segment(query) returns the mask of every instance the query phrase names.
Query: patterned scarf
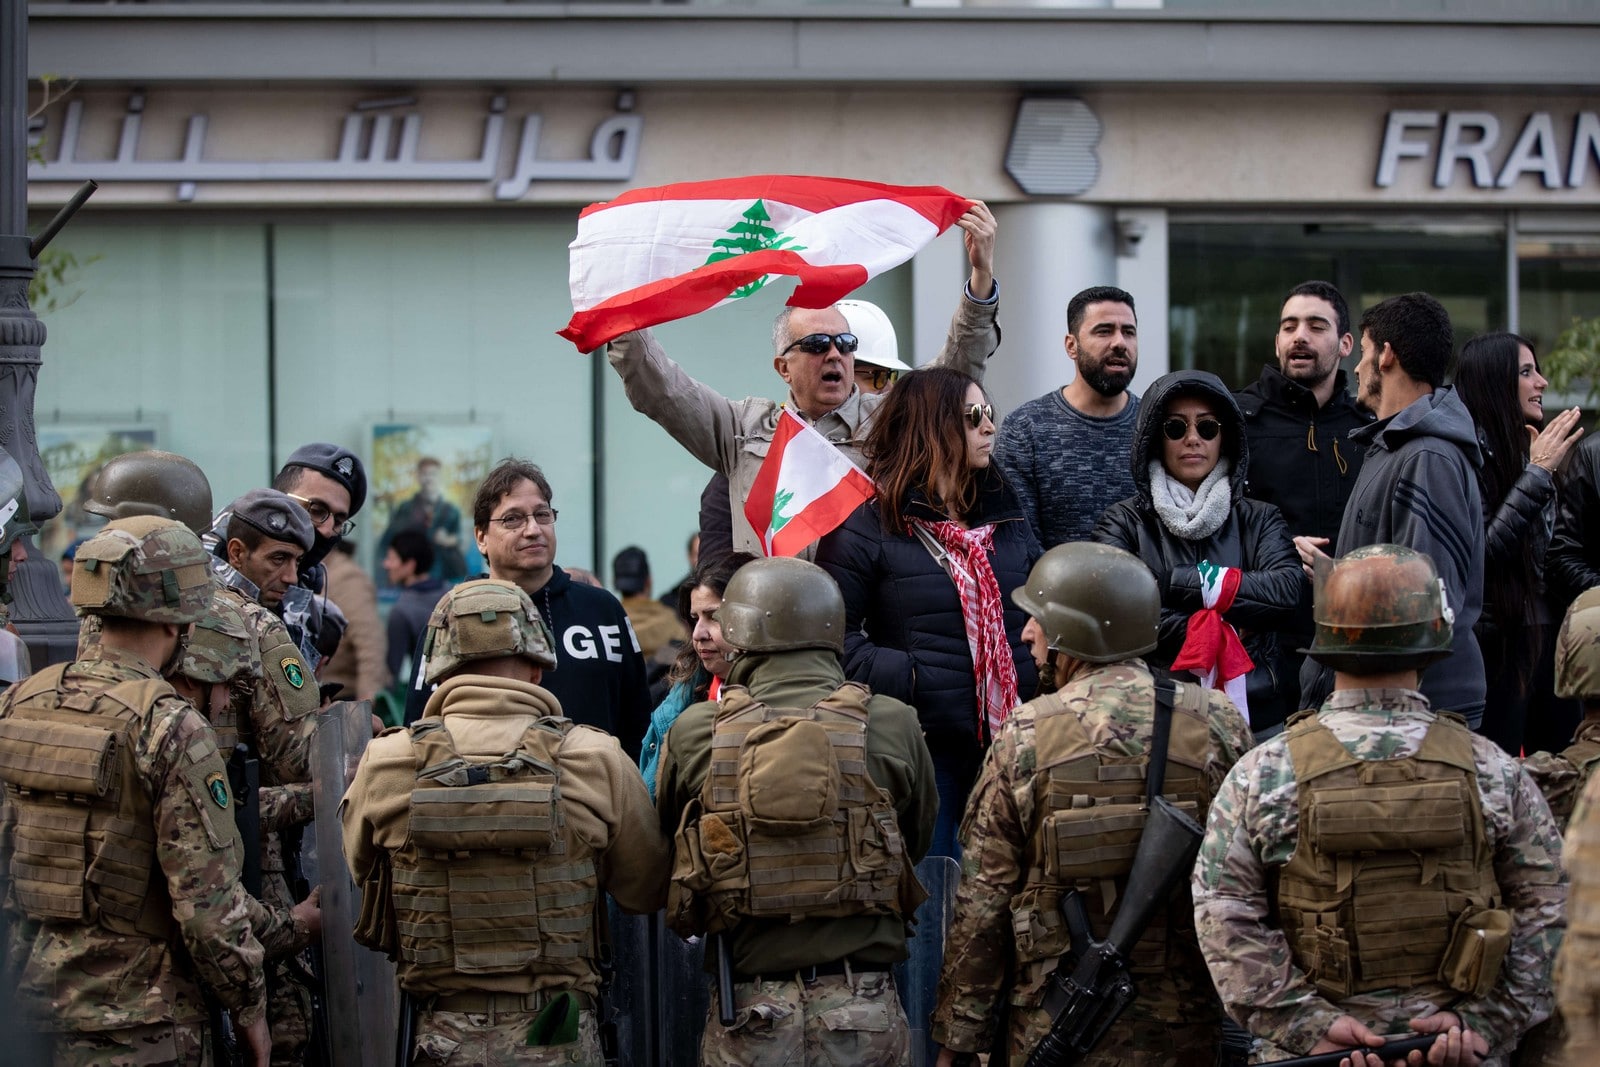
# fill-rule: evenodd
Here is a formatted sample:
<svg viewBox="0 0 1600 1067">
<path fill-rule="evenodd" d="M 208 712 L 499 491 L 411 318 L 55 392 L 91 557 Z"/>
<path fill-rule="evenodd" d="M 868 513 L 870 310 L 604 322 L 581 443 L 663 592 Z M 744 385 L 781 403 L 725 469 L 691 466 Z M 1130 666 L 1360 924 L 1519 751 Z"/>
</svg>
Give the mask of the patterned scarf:
<svg viewBox="0 0 1600 1067">
<path fill-rule="evenodd" d="M 993 523 L 967 530 L 953 521 L 910 520 L 926 544 L 930 537 L 943 552 L 934 554 L 950 575 L 960 596 L 963 621 L 974 667 L 979 741 L 986 744 L 1019 702 L 1016 671 L 1005 627 L 1001 592 L 989 557 L 993 550 Z"/>
</svg>

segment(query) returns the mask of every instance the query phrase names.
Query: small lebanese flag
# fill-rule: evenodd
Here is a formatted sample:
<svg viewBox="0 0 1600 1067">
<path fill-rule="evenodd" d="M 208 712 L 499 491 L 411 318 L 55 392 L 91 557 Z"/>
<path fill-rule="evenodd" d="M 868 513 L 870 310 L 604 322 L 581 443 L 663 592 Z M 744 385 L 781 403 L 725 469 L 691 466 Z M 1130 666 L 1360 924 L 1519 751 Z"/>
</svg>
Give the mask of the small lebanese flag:
<svg viewBox="0 0 1600 1067">
<path fill-rule="evenodd" d="M 1255 667 L 1236 630 L 1223 619 L 1223 613 L 1230 609 L 1241 584 L 1241 573 L 1238 568 L 1216 565 L 1206 559 L 1196 565 L 1200 574 L 1203 609 L 1192 614 L 1188 623 L 1186 639 L 1172 665 L 1174 670 L 1185 669 L 1193 671 L 1204 687 L 1223 690 L 1249 724 L 1246 677 Z"/>
<path fill-rule="evenodd" d="M 907 187 L 836 178 L 769 175 L 686 183 L 632 190 L 614 200 L 585 208 L 570 250 L 570 284 L 574 315 L 560 334 L 586 353 L 629 331 L 688 316 L 755 293 L 778 275 L 794 275 L 801 281 L 787 303 L 812 309 L 830 306 L 873 277 L 904 262 L 965 214 L 972 202 L 941 187 Z"/>
<path fill-rule="evenodd" d="M 875 484 L 832 443 L 788 408 L 782 409 L 771 446 L 755 480 L 744 511 L 752 527 L 759 532 L 766 556 L 794 556 L 843 523 L 855 508 L 875 494 Z"/>
</svg>

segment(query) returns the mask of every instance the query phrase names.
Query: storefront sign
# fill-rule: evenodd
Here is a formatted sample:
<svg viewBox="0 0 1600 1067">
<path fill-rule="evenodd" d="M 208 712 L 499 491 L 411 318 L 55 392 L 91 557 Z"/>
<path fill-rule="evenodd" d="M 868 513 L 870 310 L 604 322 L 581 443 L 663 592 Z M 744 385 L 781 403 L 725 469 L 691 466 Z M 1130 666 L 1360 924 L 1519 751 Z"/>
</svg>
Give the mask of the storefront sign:
<svg viewBox="0 0 1600 1067">
<path fill-rule="evenodd" d="M 203 112 L 189 115 L 181 157 L 169 160 L 140 158 L 138 149 L 144 101 L 142 92 L 129 95 L 114 159 L 78 160 L 77 147 L 83 119 L 83 101 L 73 100 L 66 107 L 53 160 L 30 163 L 28 177 L 34 181 L 177 182 L 177 200 L 192 201 L 198 182 L 494 182 L 494 197 L 502 201 L 522 198 L 533 181 L 629 182 L 635 174 L 643 125 L 642 115 L 616 114 L 602 120 L 593 131 L 587 160 L 544 160 L 537 158 L 542 117 L 533 113 L 524 115 L 520 140 L 509 177 L 499 181 L 506 105 L 503 95 L 491 98 L 477 158 L 449 160 L 417 158 L 423 116 L 413 111 L 400 117 L 398 126 L 385 108 L 410 105 L 410 100 L 363 102 L 344 118 L 336 159 L 214 161 L 204 158 L 208 118 Z"/>
<path fill-rule="evenodd" d="M 1558 138 L 1556 120 L 1549 111 L 1530 112 L 1507 149 L 1500 118 L 1486 111 L 1393 110 L 1389 111 L 1375 180 L 1380 189 L 1393 186 L 1403 160 L 1433 161 L 1433 187 L 1448 189 L 1465 167 L 1473 187 L 1480 189 L 1511 189 L 1523 175 L 1535 175 L 1546 189 L 1580 189 L 1590 180 L 1590 174 L 1600 175 L 1600 113 L 1580 110 Z"/>
</svg>

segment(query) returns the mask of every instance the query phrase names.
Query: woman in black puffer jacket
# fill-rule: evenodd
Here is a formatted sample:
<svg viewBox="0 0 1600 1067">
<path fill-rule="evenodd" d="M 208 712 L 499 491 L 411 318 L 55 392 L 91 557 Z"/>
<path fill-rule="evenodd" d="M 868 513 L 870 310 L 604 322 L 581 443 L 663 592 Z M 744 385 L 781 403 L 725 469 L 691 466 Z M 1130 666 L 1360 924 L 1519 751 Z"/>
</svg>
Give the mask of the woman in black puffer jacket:
<svg viewBox="0 0 1600 1067">
<path fill-rule="evenodd" d="M 1158 648 L 1145 658 L 1158 671 L 1169 671 L 1186 638 L 1190 616 L 1204 607 L 1199 562 L 1240 569 L 1240 583 L 1232 605 L 1222 618 L 1237 630 L 1256 668 L 1249 677 L 1249 719 L 1258 739 L 1277 732 L 1295 702 L 1299 682 L 1278 667 L 1278 629 L 1292 626 L 1306 579 L 1286 525 L 1276 506 L 1244 497 L 1249 455 L 1242 415 L 1230 391 L 1214 374 L 1190 370 L 1171 373 L 1155 381 L 1142 398 L 1131 464 L 1137 494 L 1110 507 L 1099 519 L 1091 539 L 1136 553 L 1152 570 L 1163 592 Z"/>
<path fill-rule="evenodd" d="M 917 708 L 934 764 L 941 805 L 931 854 L 956 855 L 955 833 L 994 724 L 1007 716 L 1018 701 L 1033 697 L 1037 679 L 1033 658 L 1020 636 L 1028 616 L 1010 600 L 1011 591 L 1023 584 L 1040 550 L 1016 497 L 989 457 L 995 430 L 993 413 L 974 379 L 953 370 L 926 368 L 903 377 L 877 412 L 864 451 L 880 497 L 866 502 L 820 544 L 817 560 L 838 582 L 846 604 L 845 671 L 850 678 Z M 956 582 L 958 574 L 968 590 L 965 604 Z"/>
</svg>

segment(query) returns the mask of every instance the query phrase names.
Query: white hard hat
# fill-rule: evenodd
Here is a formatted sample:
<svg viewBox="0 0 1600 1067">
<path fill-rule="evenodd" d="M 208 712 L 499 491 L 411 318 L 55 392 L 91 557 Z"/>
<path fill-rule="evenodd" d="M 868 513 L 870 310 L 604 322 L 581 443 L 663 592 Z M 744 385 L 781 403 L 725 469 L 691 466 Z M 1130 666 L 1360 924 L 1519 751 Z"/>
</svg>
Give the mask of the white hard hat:
<svg viewBox="0 0 1600 1067">
<path fill-rule="evenodd" d="M 910 372 L 913 368 L 899 359 L 896 332 L 888 317 L 877 305 L 861 300 L 843 300 L 834 305 L 844 316 L 851 330 L 860 342 L 855 357 L 856 362 L 901 372 Z"/>
</svg>

